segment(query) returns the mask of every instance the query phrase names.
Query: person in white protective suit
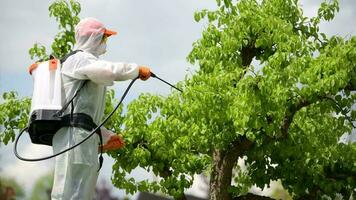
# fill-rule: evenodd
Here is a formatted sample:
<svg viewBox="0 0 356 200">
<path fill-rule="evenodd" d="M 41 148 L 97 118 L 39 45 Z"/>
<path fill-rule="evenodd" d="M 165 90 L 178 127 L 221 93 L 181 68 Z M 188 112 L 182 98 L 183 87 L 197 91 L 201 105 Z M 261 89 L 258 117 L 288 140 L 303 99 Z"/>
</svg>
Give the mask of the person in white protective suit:
<svg viewBox="0 0 356 200">
<path fill-rule="evenodd" d="M 150 69 L 133 63 L 117 63 L 100 60 L 97 58 L 106 52 L 106 38 L 117 33 L 105 28 L 103 24 L 96 19 L 92 18 L 85 18 L 79 22 L 75 29 L 75 37 L 76 41 L 75 50 L 81 50 L 68 58 L 62 65 L 62 78 L 66 100 L 70 99 L 85 80 L 90 80 L 80 91 L 74 101 L 74 113 L 84 113 L 90 116 L 96 124 L 99 124 L 104 114 L 106 86 L 113 85 L 114 81 L 122 81 L 139 77 L 143 80 L 148 79 L 151 74 Z M 70 151 L 56 157 L 55 164 L 54 183 L 51 196 L 53 200 L 89 200 L 93 199 L 98 173 L 99 166 L 98 159 L 98 152 L 99 136 L 95 134 L 82 144 Z M 55 154 L 83 140 L 91 132 L 84 129 L 76 127 L 63 127 L 57 132 L 53 138 L 53 150 Z M 103 137 L 104 149 L 108 150 L 120 148 L 123 146 L 122 138 L 102 127 L 101 131 Z M 70 112 L 67 108 L 66 115 Z"/>
</svg>

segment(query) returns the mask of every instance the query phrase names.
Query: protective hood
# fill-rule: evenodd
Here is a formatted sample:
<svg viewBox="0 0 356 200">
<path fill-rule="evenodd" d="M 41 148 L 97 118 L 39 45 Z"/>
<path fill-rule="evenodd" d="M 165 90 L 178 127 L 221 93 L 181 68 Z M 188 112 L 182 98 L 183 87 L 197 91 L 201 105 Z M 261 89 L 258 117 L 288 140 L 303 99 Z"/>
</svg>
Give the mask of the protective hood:
<svg viewBox="0 0 356 200">
<path fill-rule="evenodd" d="M 79 49 L 90 53 L 97 57 L 100 55 L 104 54 L 106 51 L 106 42 L 101 42 L 104 34 L 111 35 L 117 34 L 116 33 L 116 32 L 106 29 L 102 23 L 96 19 L 94 18 L 84 18 L 79 22 L 75 28 L 75 37 L 76 43 L 74 49 Z"/>
</svg>

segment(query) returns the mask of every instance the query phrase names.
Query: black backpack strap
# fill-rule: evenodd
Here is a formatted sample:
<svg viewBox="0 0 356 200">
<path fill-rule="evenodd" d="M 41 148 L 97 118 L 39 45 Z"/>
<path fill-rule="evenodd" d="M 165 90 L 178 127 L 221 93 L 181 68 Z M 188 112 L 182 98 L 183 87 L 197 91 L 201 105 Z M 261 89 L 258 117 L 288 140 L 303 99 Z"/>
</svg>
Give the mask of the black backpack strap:
<svg viewBox="0 0 356 200">
<path fill-rule="evenodd" d="M 58 111 L 55 115 L 55 117 L 61 117 L 66 109 L 67 109 L 70 104 L 72 104 L 72 103 L 74 99 L 78 94 L 81 89 L 87 84 L 88 80 L 85 80 L 82 84 L 77 90 L 71 99 L 66 103 L 64 105 L 61 110 Z M 73 109 L 74 109 L 73 105 L 72 108 Z"/>
<path fill-rule="evenodd" d="M 66 103 L 64 105 L 61 110 L 60 110 L 53 116 L 57 117 L 61 117 L 62 116 L 64 112 L 71 103 L 72 105 L 72 111 L 74 108 L 72 103 L 74 99 L 82 88 L 84 87 L 87 82 L 87 80 L 83 82 L 83 83 L 75 93 L 71 99 Z M 64 57 L 60 59 L 60 63 L 62 64 L 71 56 L 77 53 L 78 52 L 82 52 L 82 50 L 78 50 L 80 49 L 72 51 L 71 52 L 64 56 Z"/>
<path fill-rule="evenodd" d="M 64 127 L 68 126 L 79 127 L 89 131 L 91 131 L 97 127 L 97 125 L 95 124 L 90 116 L 84 113 L 73 113 L 73 114 L 71 117 L 70 114 L 68 114 L 63 116 L 61 122 Z"/>
</svg>

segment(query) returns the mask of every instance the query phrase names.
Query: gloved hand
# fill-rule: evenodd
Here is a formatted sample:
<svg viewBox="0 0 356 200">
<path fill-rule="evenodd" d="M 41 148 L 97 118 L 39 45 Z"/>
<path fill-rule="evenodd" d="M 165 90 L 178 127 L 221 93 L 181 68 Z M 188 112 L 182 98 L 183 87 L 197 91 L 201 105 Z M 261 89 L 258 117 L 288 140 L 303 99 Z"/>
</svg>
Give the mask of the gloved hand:
<svg viewBox="0 0 356 200">
<path fill-rule="evenodd" d="M 139 69 L 139 78 L 142 80 L 146 80 L 151 76 L 151 72 L 150 68 L 144 66 L 140 66 Z"/>
<path fill-rule="evenodd" d="M 109 130 L 104 127 L 101 127 L 101 133 L 103 140 L 103 151 L 105 152 L 113 150 L 116 150 L 124 147 L 125 145 L 124 139 L 123 139 L 121 135 L 118 135 Z M 100 151 L 100 147 L 99 145 L 98 151 Z"/>
<path fill-rule="evenodd" d="M 107 143 L 103 145 L 103 151 L 106 152 L 108 151 L 117 150 L 124 147 L 125 145 L 125 143 L 123 139 L 120 135 L 113 135 L 115 136 L 111 136 L 110 138 L 107 142 Z M 99 146 L 99 150 L 100 152 L 100 148 Z"/>
</svg>

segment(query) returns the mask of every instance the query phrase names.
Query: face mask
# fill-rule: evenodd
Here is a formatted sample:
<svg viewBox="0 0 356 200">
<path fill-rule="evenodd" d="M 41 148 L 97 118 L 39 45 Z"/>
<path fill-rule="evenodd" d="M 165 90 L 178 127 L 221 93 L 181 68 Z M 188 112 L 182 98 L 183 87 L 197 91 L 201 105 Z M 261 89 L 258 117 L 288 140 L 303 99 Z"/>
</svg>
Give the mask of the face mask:
<svg viewBox="0 0 356 200">
<path fill-rule="evenodd" d="M 95 53 L 97 57 L 98 56 L 104 54 L 106 52 L 106 48 L 107 46 L 106 42 L 101 42 L 99 46 L 95 49 Z"/>
</svg>

